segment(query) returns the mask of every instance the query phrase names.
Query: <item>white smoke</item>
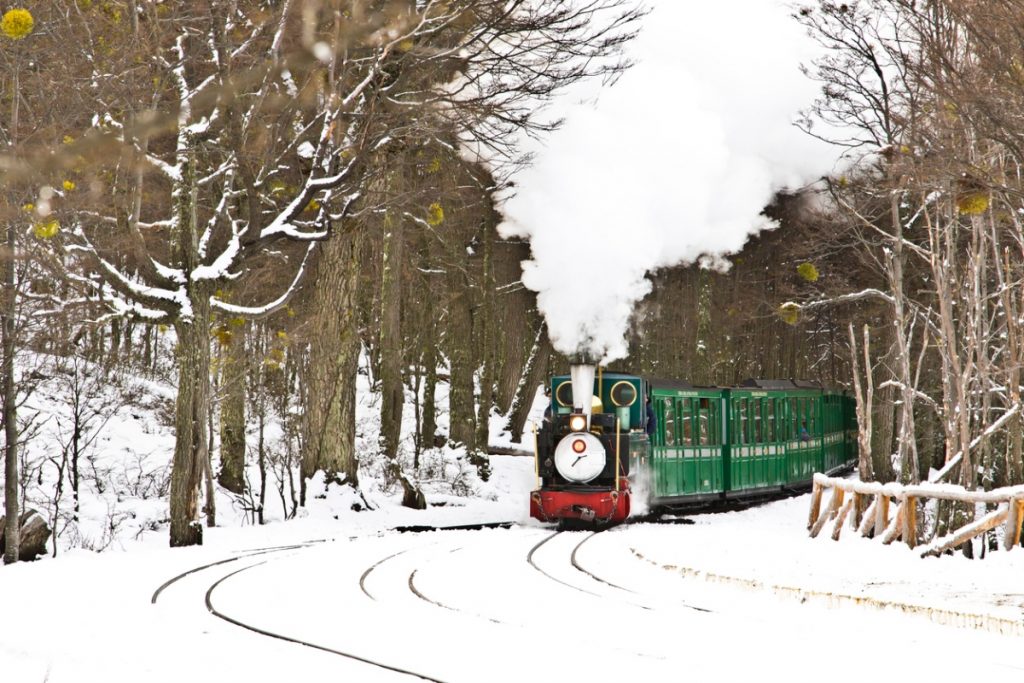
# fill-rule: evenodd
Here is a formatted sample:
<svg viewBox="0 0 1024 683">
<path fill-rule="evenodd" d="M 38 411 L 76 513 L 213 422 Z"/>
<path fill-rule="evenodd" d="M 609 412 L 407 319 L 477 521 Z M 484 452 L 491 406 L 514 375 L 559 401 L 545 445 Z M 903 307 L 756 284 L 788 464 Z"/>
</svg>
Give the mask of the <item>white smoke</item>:
<svg viewBox="0 0 1024 683">
<path fill-rule="evenodd" d="M 645 275 L 658 268 L 707 258 L 706 265 L 722 265 L 721 256 L 738 251 L 750 235 L 771 225 L 759 214 L 780 188 L 800 186 L 832 169 L 837 150 L 805 134 L 793 125 L 799 111 L 813 102 L 819 87 L 800 72 L 799 65 L 811 61 L 817 47 L 778 0 L 725 0 L 702 3 L 654 0 L 640 36 L 629 48 L 628 55 L 637 62 L 612 88 L 600 90 L 599 84 L 585 84 L 564 98 L 555 113 L 566 118 L 565 126 L 542 143 L 532 143 L 536 163 L 518 176 L 514 195 L 507 200 L 502 234 L 530 238 L 533 259 L 524 263 L 523 284 L 536 291 L 555 348 L 565 354 L 585 353 L 609 361 L 626 356 L 625 334 L 630 313 L 652 287 Z"/>
</svg>

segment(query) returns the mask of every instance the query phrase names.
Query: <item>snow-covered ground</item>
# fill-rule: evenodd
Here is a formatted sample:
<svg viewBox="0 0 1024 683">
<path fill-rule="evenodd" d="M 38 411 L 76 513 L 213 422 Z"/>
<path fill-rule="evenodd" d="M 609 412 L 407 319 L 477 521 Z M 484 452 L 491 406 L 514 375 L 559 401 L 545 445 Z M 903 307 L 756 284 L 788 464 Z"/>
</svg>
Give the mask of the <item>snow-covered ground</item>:
<svg viewBox="0 0 1024 683">
<path fill-rule="evenodd" d="M 58 558 L 0 569 L 0 602 L 9 618 L 0 620 L 0 665 L 5 681 L 274 680 L 416 680 L 412 676 L 337 654 L 344 653 L 440 681 L 605 680 L 859 680 L 867 675 L 889 680 L 910 676 L 942 681 L 989 676 L 1018 681 L 1024 674 L 1015 646 L 1022 629 L 1024 552 L 994 553 L 982 562 L 955 557 L 922 560 L 898 545 L 886 547 L 848 533 L 839 541 L 809 538 L 804 528 L 807 495 L 739 512 L 691 516 L 692 524 L 629 524 L 590 538 L 583 532 L 558 534 L 526 519 L 527 494 L 534 481 L 530 458 L 495 456 L 490 498 L 414 512 L 390 505 L 366 512 L 315 510 L 304 518 L 263 526 L 227 526 L 207 530 L 204 547 L 171 550 L 154 543 L 132 542 L 112 552 L 67 551 Z M 401 533 L 389 529 L 408 524 L 448 525 L 507 520 L 516 524 L 506 529 Z M 210 613 L 206 601 L 225 618 L 326 649 L 317 649 L 253 632 Z M 214 563 L 165 586 L 153 604 L 154 592 L 175 576 Z"/>
<path fill-rule="evenodd" d="M 1024 666 L 1012 652 L 1024 630 L 1024 551 L 996 552 L 981 562 L 953 556 L 922 560 L 898 543 L 887 547 L 847 531 L 837 543 L 825 533 L 812 541 L 805 530 L 808 495 L 743 511 L 689 516 L 682 524 L 627 524 L 592 537 L 582 532 L 558 534 L 528 518 L 528 493 L 535 484 L 532 458 L 495 455 L 490 481 L 481 481 L 460 450 L 436 449 L 422 453 L 420 474 L 430 507 L 418 512 L 399 507 L 400 494 L 368 457 L 360 474 L 371 510 L 354 511 L 352 497 L 311 483 L 308 505 L 286 522 L 289 493 L 272 475 L 266 525 L 255 525 L 243 499 L 218 491 L 218 527 L 206 529 L 203 547 L 167 549 L 165 486 L 172 436 L 166 421 L 171 388 L 156 378 L 116 380 L 87 367 L 83 375 L 105 380 L 88 390 L 108 406 L 93 424 L 95 439 L 83 453 L 81 512 L 75 522 L 66 490 L 57 517 L 65 527 L 54 557 L 0 568 L 0 670 L 5 681 L 244 681 L 323 680 L 558 681 L 797 680 L 922 677 L 940 681 L 982 676 L 1024 681 Z M 28 502 L 50 515 L 60 445 L 68 433 L 68 370 L 49 370 L 24 411 L 41 427 L 25 452 L 25 464 L 33 468 Z M 362 377 L 357 412 L 361 453 L 375 450 L 379 406 Z M 463 526 L 483 522 L 511 522 L 510 528 L 402 533 L 396 526 Z M 275 457 L 287 458 L 287 432 L 275 421 L 266 434 Z M 411 468 L 413 420 L 409 409 L 401 458 Z M 498 417 L 492 420 L 492 443 L 510 444 Z M 438 390 L 441 430 L 445 427 L 443 387 Z M 534 404 L 535 418 L 544 410 L 542 394 Z"/>
</svg>

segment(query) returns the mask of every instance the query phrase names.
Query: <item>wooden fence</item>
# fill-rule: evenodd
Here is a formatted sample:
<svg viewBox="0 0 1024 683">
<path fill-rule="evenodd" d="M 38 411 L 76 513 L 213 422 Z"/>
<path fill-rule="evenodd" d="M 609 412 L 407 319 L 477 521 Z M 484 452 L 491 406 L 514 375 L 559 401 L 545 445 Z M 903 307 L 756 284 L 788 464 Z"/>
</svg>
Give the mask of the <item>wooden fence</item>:
<svg viewBox="0 0 1024 683">
<path fill-rule="evenodd" d="M 918 549 L 922 557 L 939 555 L 1003 524 L 1003 547 L 1008 550 L 1020 545 L 1022 522 L 1024 518 L 1024 486 L 1007 487 L 990 491 L 970 491 L 959 486 L 929 483 L 915 485 L 885 484 L 833 478 L 815 473 L 808 524 L 811 537 L 816 537 L 828 522 L 832 522 L 831 538 L 838 540 L 847 518 L 862 536 L 872 535 L 888 545 L 899 538 L 913 549 L 918 542 L 918 501 L 930 499 L 976 504 L 981 503 L 999 505 L 995 510 L 945 535 L 935 538 Z M 832 489 L 830 504 L 822 510 L 822 499 L 826 489 Z M 893 502 L 895 506 L 893 517 L 888 516 Z"/>
</svg>

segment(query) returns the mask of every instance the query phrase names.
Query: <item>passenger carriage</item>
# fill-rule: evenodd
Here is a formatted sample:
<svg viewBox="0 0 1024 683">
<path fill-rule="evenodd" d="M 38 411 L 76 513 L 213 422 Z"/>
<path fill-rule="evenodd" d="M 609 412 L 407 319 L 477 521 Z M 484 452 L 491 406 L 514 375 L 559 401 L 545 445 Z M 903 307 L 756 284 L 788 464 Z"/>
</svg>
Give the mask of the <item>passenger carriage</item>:
<svg viewBox="0 0 1024 683">
<path fill-rule="evenodd" d="M 531 495 L 531 516 L 544 521 L 580 520 L 599 524 L 622 522 L 637 502 L 656 508 L 685 508 L 732 500 L 762 499 L 810 488 L 813 472 L 835 473 L 852 468 L 857 458 L 854 401 L 844 392 L 831 390 L 814 383 L 785 380 L 752 380 L 739 387 L 700 387 L 676 380 L 647 379 L 631 374 L 594 371 L 593 366 L 576 366 L 572 376 L 552 377 L 550 411 L 537 436 L 536 458 L 537 488 Z M 655 427 L 649 437 L 645 403 L 649 396 L 655 417 Z"/>
</svg>

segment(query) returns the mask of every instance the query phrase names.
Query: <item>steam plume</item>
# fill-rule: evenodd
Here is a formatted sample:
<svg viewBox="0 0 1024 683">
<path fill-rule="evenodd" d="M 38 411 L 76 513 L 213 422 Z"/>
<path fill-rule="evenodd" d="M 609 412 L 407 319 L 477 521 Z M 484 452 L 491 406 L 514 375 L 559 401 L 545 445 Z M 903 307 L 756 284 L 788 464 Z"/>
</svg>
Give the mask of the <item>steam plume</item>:
<svg viewBox="0 0 1024 683">
<path fill-rule="evenodd" d="M 813 58 L 815 46 L 777 0 L 727 0 L 704 3 L 656 0 L 639 38 L 628 52 L 637 63 L 613 87 L 599 92 L 599 84 L 586 84 L 566 97 L 556 113 L 566 118 L 565 126 L 541 144 L 532 143 L 537 162 L 519 176 L 515 196 L 508 199 L 503 234 L 530 238 L 533 258 L 524 264 L 523 284 L 536 291 L 555 348 L 566 355 L 587 354 L 610 361 L 627 355 L 625 336 L 631 310 L 651 289 L 646 273 L 667 266 L 698 261 L 709 267 L 728 267 L 722 256 L 739 250 L 751 234 L 773 226 L 759 214 L 779 188 L 799 186 L 833 168 L 837 151 L 802 132 L 792 124 L 799 110 L 813 102 L 817 86 L 800 72 L 799 65 Z"/>
</svg>

